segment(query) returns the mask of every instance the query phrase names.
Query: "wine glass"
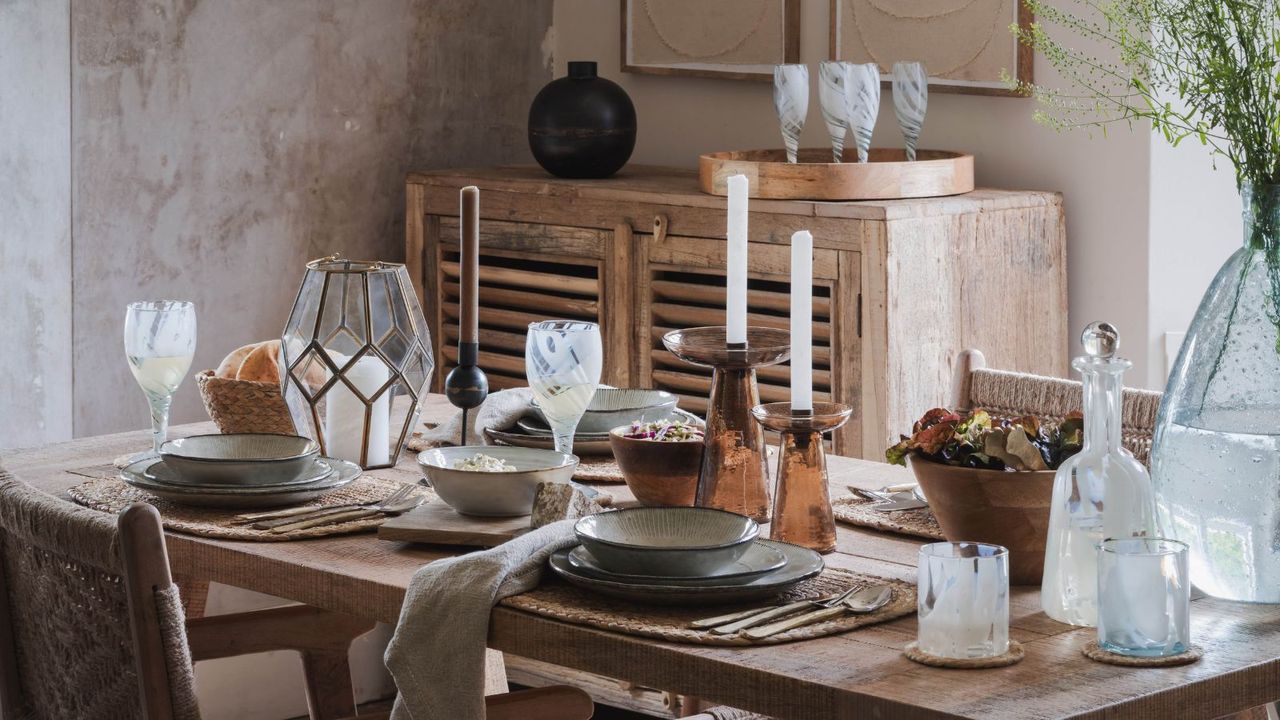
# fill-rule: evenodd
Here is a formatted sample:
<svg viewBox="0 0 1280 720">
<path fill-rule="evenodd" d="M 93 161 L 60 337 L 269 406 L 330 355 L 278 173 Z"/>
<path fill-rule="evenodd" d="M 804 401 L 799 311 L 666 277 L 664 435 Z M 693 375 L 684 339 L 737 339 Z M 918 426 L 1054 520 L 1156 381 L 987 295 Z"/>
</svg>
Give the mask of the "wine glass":
<svg viewBox="0 0 1280 720">
<path fill-rule="evenodd" d="M 550 320 L 531 323 L 528 328 L 526 347 L 526 372 L 529 385 L 552 431 L 556 451 L 572 455 L 574 431 L 599 385 L 603 355 L 599 326 L 591 321 Z"/>
<path fill-rule="evenodd" d="M 143 453 L 135 459 L 158 456 L 160 446 L 165 442 L 172 397 L 189 370 L 196 344 L 196 317 L 194 304 L 186 301 L 141 301 L 127 305 L 124 332 L 124 348 L 133 375 L 147 397 L 151 412 L 153 436 L 153 447 L 151 453 Z"/>
</svg>

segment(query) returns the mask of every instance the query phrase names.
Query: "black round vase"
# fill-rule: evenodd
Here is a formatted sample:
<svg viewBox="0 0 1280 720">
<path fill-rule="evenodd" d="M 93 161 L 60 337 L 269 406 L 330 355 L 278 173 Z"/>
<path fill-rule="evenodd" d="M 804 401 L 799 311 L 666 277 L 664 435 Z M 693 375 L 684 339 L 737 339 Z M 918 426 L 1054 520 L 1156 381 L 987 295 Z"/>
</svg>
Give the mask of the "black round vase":
<svg viewBox="0 0 1280 720">
<path fill-rule="evenodd" d="M 550 173 L 565 178 L 604 178 L 612 175 L 625 165 L 634 149 L 637 123 L 634 105 L 625 91 L 615 82 L 596 76 L 596 62 L 568 62 L 568 76 L 551 81 L 535 97 L 530 108 L 528 126 L 530 148 L 537 162 Z"/>
</svg>

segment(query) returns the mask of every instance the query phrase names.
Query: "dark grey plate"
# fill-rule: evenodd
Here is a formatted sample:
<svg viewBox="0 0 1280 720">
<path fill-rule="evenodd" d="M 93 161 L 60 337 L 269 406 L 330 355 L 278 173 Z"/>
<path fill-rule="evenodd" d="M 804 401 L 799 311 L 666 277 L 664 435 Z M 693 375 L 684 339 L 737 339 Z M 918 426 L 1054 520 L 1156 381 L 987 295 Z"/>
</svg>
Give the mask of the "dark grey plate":
<svg viewBox="0 0 1280 720">
<path fill-rule="evenodd" d="M 663 605 L 691 605 L 744 602 L 772 596 L 802 581 L 815 576 L 823 570 L 824 563 L 820 554 L 807 548 L 771 540 L 758 540 L 763 543 L 780 551 L 786 557 L 786 564 L 779 569 L 767 572 L 747 583 L 731 584 L 715 579 L 687 584 L 616 582 L 599 578 L 574 568 L 569 560 L 570 548 L 560 550 L 551 556 L 549 563 L 553 571 L 569 583 L 613 597 L 639 603 Z"/>
<path fill-rule="evenodd" d="M 736 585 L 748 582 L 765 573 L 779 569 L 786 564 L 787 558 L 781 551 L 757 539 L 738 561 L 712 571 L 703 577 L 695 578 L 672 576 L 653 576 L 619 573 L 606 570 L 585 546 L 578 546 L 569 553 L 568 562 L 574 569 L 601 579 L 625 583 L 655 583 L 683 585 L 705 585 L 708 581 L 715 580 L 725 585 Z"/>
<path fill-rule="evenodd" d="M 241 490 L 278 489 L 292 486 L 319 482 L 334 472 L 333 467 L 323 459 L 313 458 L 308 461 L 305 468 L 295 477 L 280 480 L 274 479 L 277 475 L 269 474 L 265 477 L 254 475 L 251 469 L 247 470 L 240 483 L 230 484 L 223 482 L 204 482 L 183 473 L 175 468 L 168 458 L 164 458 L 145 469 L 142 474 L 154 482 L 168 486 L 180 486 L 205 490 L 224 490 L 229 488 Z M 249 482 L 256 477 L 259 482 Z"/>
<path fill-rule="evenodd" d="M 319 458 L 333 468 L 333 473 L 313 483 L 278 487 L 195 487 L 160 483 L 147 477 L 145 470 L 160 460 L 151 458 L 136 462 L 121 470 L 120 478 L 128 484 L 169 501 L 186 505 L 232 509 L 247 509 L 273 507 L 303 503 L 350 484 L 362 473 L 361 468 L 356 464 L 332 458 Z"/>
</svg>

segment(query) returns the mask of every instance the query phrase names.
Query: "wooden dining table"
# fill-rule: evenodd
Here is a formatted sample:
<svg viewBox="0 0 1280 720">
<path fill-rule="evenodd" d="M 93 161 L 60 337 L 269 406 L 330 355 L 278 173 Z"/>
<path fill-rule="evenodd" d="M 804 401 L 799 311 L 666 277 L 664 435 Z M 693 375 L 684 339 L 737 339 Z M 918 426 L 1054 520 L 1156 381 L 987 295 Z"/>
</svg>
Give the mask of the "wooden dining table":
<svg viewBox="0 0 1280 720">
<path fill-rule="evenodd" d="M 1123 668 L 1089 661 L 1080 652 L 1094 631 L 1056 623 L 1041 612 L 1038 587 L 1013 587 L 1011 595 L 1010 637 L 1025 645 L 1026 659 L 1008 668 L 977 670 L 935 669 L 908 661 L 901 652 L 917 633 L 915 615 L 833 636 L 772 646 L 724 647 L 677 644 L 575 625 L 500 606 L 493 610 L 487 645 L 509 654 L 654 687 L 788 720 L 835 718 L 921 719 L 1130 718 L 1138 719 L 1215 718 L 1280 699 L 1280 605 L 1245 604 L 1203 597 L 1192 602 L 1192 641 L 1204 649 L 1204 658 L 1191 665 L 1158 669 Z M 292 542 L 226 541 L 170 532 L 166 534 L 173 574 L 231 585 L 362 617 L 395 624 L 412 574 L 422 565 L 469 549 L 385 541 L 372 532 Z M 101 474 L 113 458 L 148 445 L 151 434 L 140 431 L 85 438 L 2 454 L 0 462 L 20 478 L 49 493 L 66 497 L 67 488 Z M 825 558 L 829 566 L 914 581 L 920 539 L 841 525 L 837 550 Z M 878 462 L 830 456 L 831 496 L 847 495 L 851 485 L 869 489 L 910 480 L 907 470 Z M 411 482 L 420 477 L 412 452 L 404 452 L 396 467 L 370 473 Z M 451 411 L 441 396 L 431 396 L 424 404 L 423 419 L 440 421 Z M 171 437 L 216 431 L 209 422 L 172 428 Z M 621 500 L 629 497 L 623 485 L 605 487 Z"/>
</svg>

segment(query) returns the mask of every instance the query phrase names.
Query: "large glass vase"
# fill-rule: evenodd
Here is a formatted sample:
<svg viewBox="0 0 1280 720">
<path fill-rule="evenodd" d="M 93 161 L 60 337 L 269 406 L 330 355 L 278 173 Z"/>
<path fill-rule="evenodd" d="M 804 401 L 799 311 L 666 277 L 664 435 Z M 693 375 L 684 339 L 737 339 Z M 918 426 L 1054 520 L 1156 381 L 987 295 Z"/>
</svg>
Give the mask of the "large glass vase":
<svg viewBox="0 0 1280 720">
<path fill-rule="evenodd" d="M 1242 190 L 1244 205 L 1244 245 L 1221 268 L 1202 300 L 1174 366 L 1159 413 L 1152 455 L 1152 473 L 1163 531 L 1190 545 L 1191 580 L 1202 590 L 1217 597 L 1250 602 L 1280 603 L 1280 310 L 1280 186 L 1245 186 Z"/>
</svg>

